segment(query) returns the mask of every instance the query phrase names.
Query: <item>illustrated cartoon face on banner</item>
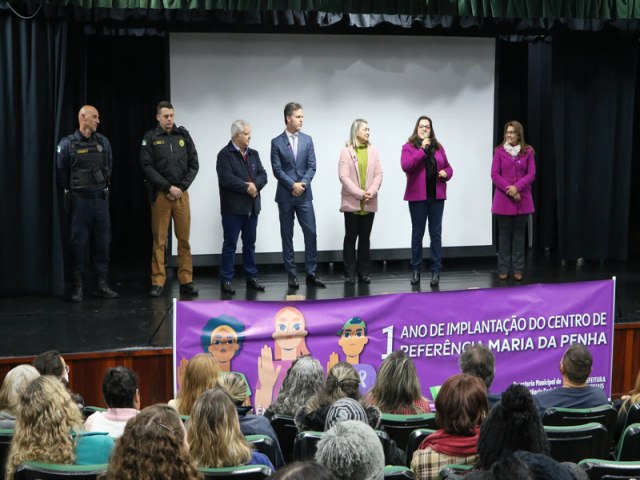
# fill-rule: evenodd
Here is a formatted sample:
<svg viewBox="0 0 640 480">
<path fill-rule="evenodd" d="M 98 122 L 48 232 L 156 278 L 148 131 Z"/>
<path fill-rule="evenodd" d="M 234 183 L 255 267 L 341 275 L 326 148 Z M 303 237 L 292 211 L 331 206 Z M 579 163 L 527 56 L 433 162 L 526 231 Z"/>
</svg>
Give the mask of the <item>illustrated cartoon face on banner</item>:
<svg viewBox="0 0 640 480">
<path fill-rule="evenodd" d="M 360 389 L 363 394 L 370 390 L 375 382 L 376 376 L 376 372 L 373 366 L 360 363 L 360 355 L 363 351 L 369 340 L 366 334 L 366 324 L 360 317 L 353 317 L 345 322 L 341 330 L 336 334 L 340 336 L 338 344 L 342 348 L 346 361 L 354 366 L 361 378 Z M 333 352 L 330 357 L 327 367 L 327 373 L 336 364 L 340 361 L 337 353 Z"/>
<path fill-rule="evenodd" d="M 203 330 L 201 337 L 201 344 L 204 352 L 208 352 L 213 356 L 220 371 L 227 372 L 231 372 L 231 361 L 240 351 L 242 347 L 242 339 L 244 331 L 244 326 L 236 318 L 225 315 L 209 319 Z"/>
<path fill-rule="evenodd" d="M 304 316 L 300 310 L 291 306 L 286 306 L 278 311 L 274 317 L 274 332 L 271 336 L 274 340 L 274 352 L 266 345 L 262 348 L 260 357 L 258 359 L 258 379 L 255 400 L 255 408 L 257 413 L 262 414 L 276 397 L 288 369 L 296 358 L 310 354 L 306 344 L 306 337 L 308 333 Z"/>
</svg>

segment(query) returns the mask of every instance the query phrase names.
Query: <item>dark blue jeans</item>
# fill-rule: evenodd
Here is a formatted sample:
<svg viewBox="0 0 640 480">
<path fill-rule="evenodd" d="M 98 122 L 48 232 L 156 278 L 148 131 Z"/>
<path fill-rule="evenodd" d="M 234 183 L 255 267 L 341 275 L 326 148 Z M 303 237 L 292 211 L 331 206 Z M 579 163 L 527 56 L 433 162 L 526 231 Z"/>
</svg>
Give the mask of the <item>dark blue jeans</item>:
<svg viewBox="0 0 640 480">
<path fill-rule="evenodd" d="M 101 274 L 108 272 L 109 262 L 109 251 L 111 236 L 109 202 L 107 198 L 86 198 L 76 194 L 71 212 L 70 225 L 70 256 L 72 272 L 84 273 L 87 248 L 92 242 L 91 255 L 94 273 Z"/>
<path fill-rule="evenodd" d="M 430 240 L 430 249 L 432 262 L 431 269 L 432 273 L 440 273 L 441 269 L 441 258 L 442 244 L 441 240 L 442 226 L 442 221 L 444 206 L 444 200 L 428 199 L 424 201 L 409 201 L 409 207 L 412 225 L 411 264 L 412 270 L 419 272 L 421 268 L 423 256 L 423 239 L 427 222 L 428 220 L 428 225 Z"/>
<path fill-rule="evenodd" d="M 234 262 L 237 243 L 239 235 L 242 234 L 242 250 L 245 275 L 248 278 L 256 277 L 258 272 L 255 262 L 255 246 L 258 215 L 253 214 L 251 215 L 222 215 L 223 235 L 223 244 L 220 267 L 220 274 L 222 282 L 232 281 L 235 273 Z"/>
<path fill-rule="evenodd" d="M 291 275 L 296 275 L 296 270 L 294 248 L 293 244 L 294 224 L 294 219 L 296 215 L 303 233 L 305 246 L 305 264 L 307 274 L 311 275 L 315 274 L 317 265 L 317 249 L 316 222 L 313 204 L 310 200 L 301 204 L 287 203 L 278 203 L 284 266 L 287 273 Z"/>
</svg>

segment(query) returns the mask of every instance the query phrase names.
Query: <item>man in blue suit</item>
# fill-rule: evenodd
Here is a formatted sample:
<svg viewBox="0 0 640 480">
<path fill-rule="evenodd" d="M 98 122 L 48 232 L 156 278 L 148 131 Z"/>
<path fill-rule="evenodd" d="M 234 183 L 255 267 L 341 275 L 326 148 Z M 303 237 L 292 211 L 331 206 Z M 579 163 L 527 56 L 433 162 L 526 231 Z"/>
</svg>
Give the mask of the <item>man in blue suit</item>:
<svg viewBox="0 0 640 480">
<path fill-rule="evenodd" d="M 312 138 L 301 132 L 303 121 L 303 109 L 299 103 L 289 102 L 284 109 L 285 131 L 271 141 L 271 160 L 273 173 L 278 182 L 275 200 L 278 203 L 284 265 L 288 275 L 288 283 L 291 288 L 299 288 L 297 276 L 293 244 L 294 219 L 296 215 L 303 232 L 305 245 L 305 265 L 307 273 L 306 281 L 308 285 L 325 288 L 325 283 L 316 275 L 317 257 L 316 226 L 311 183 L 316 171 L 316 160 Z"/>
</svg>

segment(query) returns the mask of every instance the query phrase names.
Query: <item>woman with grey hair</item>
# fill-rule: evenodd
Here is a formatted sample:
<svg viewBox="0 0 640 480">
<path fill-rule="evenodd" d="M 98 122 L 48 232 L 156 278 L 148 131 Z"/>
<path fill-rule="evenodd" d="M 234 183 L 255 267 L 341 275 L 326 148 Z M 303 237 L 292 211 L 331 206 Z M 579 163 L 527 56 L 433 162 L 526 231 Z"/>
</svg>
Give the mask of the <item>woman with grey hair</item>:
<svg viewBox="0 0 640 480">
<path fill-rule="evenodd" d="M 350 284 L 355 284 L 356 272 L 361 283 L 370 284 L 371 263 L 370 248 L 370 234 L 372 229 L 374 217 L 378 207 L 377 195 L 382 181 L 382 170 L 378 150 L 369 143 L 370 128 L 367 121 L 363 119 L 357 119 L 352 122 L 349 141 L 340 153 L 339 164 L 339 179 L 342 185 L 340 211 L 344 213 L 345 231 L 343 246 L 343 257 L 345 281 Z M 356 240 L 358 245 L 356 260 Z"/>
<path fill-rule="evenodd" d="M 6 375 L 0 389 L 0 428 L 5 429 L 11 429 L 15 428 L 17 410 L 20 403 L 20 398 L 22 394 L 31 381 L 39 377 L 41 375 L 33 365 L 21 364 L 10 370 Z"/>
<path fill-rule="evenodd" d="M 382 480 L 384 476 L 385 457 L 381 442 L 373 429 L 367 424 L 357 420 L 347 420 L 336 424 L 327 431 L 319 442 L 315 458 L 317 462 L 329 468 L 337 480 Z"/>
<path fill-rule="evenodd" d="M 294 361 L 287 372 L 275 402 L 270 405 L 265 412 L 264 416 L 270 419 L 273 415 L 285 415 L 294 417 L 298 410 L 307 403 L 310 398 L 320 391 L 324 383 L 324 373 L 320 362 L 316 359 L 310 356 L 302 356 Z"/>
</svg>

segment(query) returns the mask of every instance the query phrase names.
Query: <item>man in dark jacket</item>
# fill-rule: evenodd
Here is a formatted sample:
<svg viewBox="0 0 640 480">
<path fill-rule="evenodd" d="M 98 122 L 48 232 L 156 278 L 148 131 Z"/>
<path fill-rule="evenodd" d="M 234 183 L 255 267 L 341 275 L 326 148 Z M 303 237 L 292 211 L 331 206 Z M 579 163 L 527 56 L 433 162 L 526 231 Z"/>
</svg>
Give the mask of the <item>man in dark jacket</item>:
<svg viewBox="0 0 640 480">
<path fill-rule="evenodd" d="M 166 278 L 164 258 L 169 222 L 173 219 L 175 232 L 178 242 L 178 273 L 181 294 L 197 295 L 198 291 L 193 282 L 192 256 L 189 242 L 190 226 L 190 209 L 188 189 L 198 173 L 199 166 L 196 148 L 187 130 L 183 127 L 175 127 L 174 122 L 174 110 L 172 104 L 163 100 L 157 106 L 158 127 L 147 132 L 143 138 L 141 152 L 141 164 L 151 204 L 153 246 L 152 255 L 150 296 L 157 297 L 161 295 Z"/>
<path fill-rule="evenodd" d="M 110 143 L 106 137 L 96 132 L 100 122 L 98 110 L 90 105 L 84 105 L 78 113 L 79 128 L 76 132 L 63 138 L 57 148 L 56 164 L 57 184 L 64 190 L 65 210 L 68 215 L 70 230 L 70 263 L 73 285 L 69 300 L 79 303 L 83 298 L 83 276 L 85 272 L 85 260 L 87 247 L 91 244 L 91 259 L 96 277 L 96 287 L 94 294 L 107 300 L 119 296 L 107 285 L 107 280 L 110 256 L 109 251 L 111 235 L 109 204 L 109 186 L 113 161 Z"/>
<path fill-rule="evenodd" d="M 267 175 L 257 151 L 249 148 L 251 137 L 251 125 L 243 120 L 236 120 L 231 127 L 231 141 L 218 153 L 216 168 L 219 186 L 221 215 L 224 235 L 220 269 L 222 291 L 229 294 L 235 293 L 232 283 L 234 275 L 234 261 L 238 236 L 242 232 L 243 252 L 243 261 L 247 287 L 259 291 L 264 291 L 265 287 L 258 282 L 255 258 L 255 246 L 258 217 L 261 209 L 260 191 L 267 183 Z"/>
</svg>

